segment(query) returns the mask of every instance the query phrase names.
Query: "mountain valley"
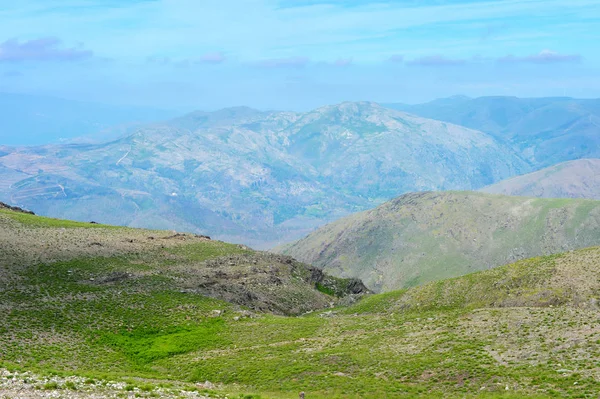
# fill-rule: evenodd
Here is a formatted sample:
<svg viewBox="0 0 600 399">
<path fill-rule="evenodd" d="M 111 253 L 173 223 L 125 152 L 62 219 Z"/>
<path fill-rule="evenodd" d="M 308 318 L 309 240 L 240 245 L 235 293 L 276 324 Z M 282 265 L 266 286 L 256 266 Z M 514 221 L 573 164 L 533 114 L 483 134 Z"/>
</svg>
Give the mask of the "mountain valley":
<svg viewBox="0 0 600 399">
<path fill-rule="evenodd" d="M 404 192 L 427 190 L 476 189 L 530 170 L 530 166 L 510 149 L 485 133 L 392 110 L 373 103 L 361 102 L 327 106 L 304 114 L 289 112 L 263 112 L 243 107 L 227 109 L 212 113 L 196 112 L 183 117 L 137 129 L 133 134 L 104 144 L 76 144 L 33 147 L 0 147 L 0 199 L 12 205 L 33 209 L 47 216 L 149 228 L 186 230 L 260 248 L 266 248 L 300 238 L 321 225 L 353 212 L 368 209 Z"/>
</svg>

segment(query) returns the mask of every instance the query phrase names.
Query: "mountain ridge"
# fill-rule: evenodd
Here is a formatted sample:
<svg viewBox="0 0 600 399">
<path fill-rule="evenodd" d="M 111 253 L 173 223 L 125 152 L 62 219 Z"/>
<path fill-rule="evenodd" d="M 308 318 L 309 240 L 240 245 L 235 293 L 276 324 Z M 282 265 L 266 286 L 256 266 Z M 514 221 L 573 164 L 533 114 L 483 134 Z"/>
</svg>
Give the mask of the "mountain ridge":
<svg viewBox="0 0 600 399">
<path fill-rule="evenodd" d="M 562 162 L 582 158 L 600 158 L 598 133 L 600 126 L 600 99 L 578 99 L 566 97 L 528 98 L 497 96 L 472 98 L 450 98 L 435 100 L 428 103 L 414 105 L 398 104 L 386 104 L 388 106 L 425 117 L 446 121 L 486 132 L 514 147 L 516 151 L 523 152 L 527 160 L 537 168 L 550 166 Z"/>
<path fill-rule="evenodd" d="M 299 241 L 279 247 L 274 250 L 320 267 L 334 275 L 359 277 L 376 292 L 405 288 L 435 280 L 453 277 L 510 263 L 521 259 L 600 244 L 600 201 L 573 199 L 548 199 L 505 196 L 475 192 L 422 192 L 405 194 L 374 209 L 345 217 L 322 227 Z"/>
<path fill-rule="evenodd" d="M 403 192 L 430 189 L 475 189 L 529 170 L 529 166 L 516 154 L 485 133 L 388 109 L 371 102 L 347 102 L 304 113 L 265 111 L 237 108 L 209 113 L 200 112 L 137 129 L 133 134 L 101 145 L 57 145 L 27 148 L 0 147 L 0 176 L 11 182 L 5 187 L 0 186 L 0 199 L 12 204 L 35 209 L 42 215 L 80 220 L 98 220 L 106 223 L 166 229 L 184 229 L 262 248 L 298 238 L 324 223 L 353 212 L 367 209 Z"/>
</svg>

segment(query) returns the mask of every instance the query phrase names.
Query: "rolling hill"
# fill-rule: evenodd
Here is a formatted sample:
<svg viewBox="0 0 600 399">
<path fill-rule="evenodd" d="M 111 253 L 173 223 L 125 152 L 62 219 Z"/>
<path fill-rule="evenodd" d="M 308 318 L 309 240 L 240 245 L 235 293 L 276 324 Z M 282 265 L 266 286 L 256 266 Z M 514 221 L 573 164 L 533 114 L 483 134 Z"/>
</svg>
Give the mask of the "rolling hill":
<svg viewBox="0 0 600 399">
<path fill-rule="evenodd" d="M 92 223 L 65 221 L 40 217 L 23 210 L 0 205 L 0 292 L 5 292 L 24 278 L 44 285 L 48 279 L 64 280 L 63 290 L 72 289 L 83 294 L 97 292 L 99 287 L 109 295 L 102 298 L 96 296 L 98 306 L 117 292 L 112 288 L 116 285 L 146 301 L 158 292 L 208 296 L 256 310 L 284 314 L 297 314 L 329 306 L 338 297 L 367 291 L 360 281 L 339 279 L 325 275 L 319 270 L 289 258 L 251 250 L 244 246 L 225 243 L 194 234 L 124 228 Z M 27 305 L 15 302 L 16 307 Z"/>
<path fill-rule="evenodd" d="M 317 266 L 336 276 L 351 276 L 360 278 L 374 291 L 388 291 L 422 284 L 429 281 L 458 276 L 535 256 L 555 253 L 600 244 L 600 201 L 565 199 L 540 199 L 504 196 L 470 192 L 424 192 L 403 195 L 372 210 L 349 216 L 327 225 L 294 243 L 280 247 L 276 250 Z"/>
<path fill-rule="evenodd" d="M 600 247 L 526 260 L 450 280 L 434 282 L 410 289 L 366 296 L 352 304 L 329 293 L 339 289 L 357 292 L 358 283 L 330 278 L 288 257 L 271 255 L 189 234 L 143 230 L 43 218 L 9 210 L 0 210 L 0 378 L 0 393 L 13 397 L 123 397 L 284 399 L 297 397 L 300 391 L 315 399 L 432 397 L 489 398 L 593 397 L 600 388 L 597 361 L 600 351 L 598 293 L 600 289 Z M 301 316 L 286 316 L 273 313 L 295 314 L 309 308 L 317 310 Z M 227 285 L 213 292 L 209 281 Z M 342 306 L 316 311 L 332 301 Z"/>
<path fill-rule="evenodd" d="M 213 235 L 221 239 L 263 248 L 300 238 L 316 227 L 350 213 L 370 208 L 407 191 L 441 189 L 476 189 L 527 171 L 529 167 L 519 156 L 487 134 L 450 124 L 417 117 L 362 101 L 325 107 L 306 113 L 260 111 L 240 106 L 211 113 L 195 112 L 183 117 L 137 129 L 133 134 L 102 144 L 75 144 L 20 148 L 0 147 L 0 199 L 12 205 L 35 209 L 40 215 L 140 227 L 184 230 Z"/>
<path fill-rule="evenodd" d="M 577 198 L 600 199 L 600 159 L 582 159 L 581 160 L 569 161 L 528 174 L 508 179 L 483 188 L 482 192 L 510 195 L 550 198 Z"/>
<path fill-rule="evenodd" d="M 424 117 L 445 121 L 485 132 L 521 151 L 526 159 L 536 168 L 545 167 L 566 161 L 583 158 L 600 158 L 600 99 L 548 98 L 486 97 L 474 98 L 455 96 L 449 98 L 436 100 L 428 103 L 414 105 L 396 104 L 388 104 L 387 106 Z"/>
</svg>

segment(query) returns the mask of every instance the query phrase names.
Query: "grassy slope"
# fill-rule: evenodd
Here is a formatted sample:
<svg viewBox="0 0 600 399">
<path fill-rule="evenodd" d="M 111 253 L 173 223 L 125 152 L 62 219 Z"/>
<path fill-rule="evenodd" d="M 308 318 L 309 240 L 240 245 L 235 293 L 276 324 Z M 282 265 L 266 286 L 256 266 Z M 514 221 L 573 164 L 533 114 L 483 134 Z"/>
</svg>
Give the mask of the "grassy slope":
<svg viewBox="0 0 600 399">
<path fill-rule="evenodd" d="M 600 159 L 582 159 L 561 163 L 535 172 L 505 180 L 481 189 L 482 192 L 510 195 L 550 198 L 577 198 L 600 199 Z"/>
<path fill-rule="evenodd" d="M 434 192 L 407 194 L 369 211 L 356 214 L 327 225 L 301 240 L 278 250 L 302 260 L 324 268 L 327 272 L 340 276 L 358 276 L 372 289 L 385 291 L 418 285 L 429 281 L 458 276 L 530 257 L 600 244 L 600 201 L 561 199 L 539 199 L 503 196 L 471 192 Z"/>
<path fill-rule="evenodd" d="M 13 282 L 30 284 L 40 278 L 39 284 L 56 279 L 73 284 L 65 290 L 97 291 L 99 285 L 114 292 L 113 283 L 123 283 L 138 294 L 150 287 L 163 291 L 176 291 L 181 294 L 201 294 L 246 306 L 256 310 L 287 314 L 296 314 L 329 306 L 336 298 L 345 294 L 350 284 L 360 289 L 361 283 L 326 276 L 320 271 L 289 258 L 251 250 L 244 246 L 229 244 L 190 234 L 134 229 L 45 218 L 22 213 L 0 210 L 0 277 L 0 288 L 9 287 Z"/>
<path fill-rule="evenodd" d="M 229 303 L 174 289 L 173 280 L 174 265 L 181 261 L 178 252 L 198 262 L 208 257 L 213 261 L 231 249 L 245 251 L 240 247 L 204 241 L 196 244 L 162 239 L 158 248 L 176 257 L 147 262 L 147 246 L 140 257 L 131 257 L 130 241 L 122 248 L 123 238 L 141 240 L 148 231 L 75 224 L 0 212 L 0 229 L 12 233 L 16 240 L 2 239 L 3 260 L 9 255 L 14 262 L 4 262 L 0 299 L 0 366 L 47 372 L 51 370 L 103 378 L 124 378 L 143 389 L 136 393 L 151 397 L 154 386 L 165 385 L 165 380 L 223 383 L 224 387 L 216 392 L 258 392 L 264 398 L 295 398 L 302 389 L 312 398 L 368 398 L 429 396 L 438 397 L 593 397 L 600 388 L 600 339 L 599 312 L 594 301 L 600 291 L 600 248 L 529 260 L 472 275 L 402 291 L 371 296 L 354 305 L 298 317 L 246 312 Z M 20 238 L 38 238 L 40 233 L 47 240 L 60 236 L 44 253 L 53 258 L 39 262 L 34 249 Z M 107 282 L 101 277 L 117 269 L 135 273 L 135 277 Z M 88 247 L 79 245 L 97 231 L 104 245 Z M 90 249 L 114 253 L 90 253 Z"/>
</svg>

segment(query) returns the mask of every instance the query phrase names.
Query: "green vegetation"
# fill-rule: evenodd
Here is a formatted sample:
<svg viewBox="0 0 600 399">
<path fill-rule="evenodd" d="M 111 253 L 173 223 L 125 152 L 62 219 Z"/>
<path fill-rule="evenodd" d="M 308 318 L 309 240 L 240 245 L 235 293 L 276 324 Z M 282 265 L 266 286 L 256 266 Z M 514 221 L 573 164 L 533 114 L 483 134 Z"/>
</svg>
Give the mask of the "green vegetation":
<svg viewBox="0 0 600 399">
<path fill-rule="evenodd" d="M 214 257 L 225 256 L 229 256 L 241 254 L 249 254 L 253 252 L 237 245 L 220 242 L 215 242 L 210 245 L 206 245 L 206 243 L 198 244 L 181 245 L 176 247 L 167 249 L 167 251 L 173 254 L 183 256 L 187 259 L 194 261 L 204 261 Z"/>
<path fill-rule="evenodd" d="M 227 345 L 228 341 L 222 337 L 225 325 L 222 319 L 209 319 L 203 321 L 196 326 L 190 327 L 184 327 L 178 326 L 166 328 L 137 328 L 130 332 L 126 329 L 116 334 L 108 333 L 100 341 L 105 344 L 123 352 L 132 362 L 142 366 L 164 358 L 193 351 L 214 348 Z"/>
<path fill-rule="evenodd" d="M 107 229 L 105 228 L 119 229 L 121 227 L 73 221 L 52 218 L 42 217 L 40 216 L 0 209 L 0 214 L 20 223 L 25 226 L 36 227 L 45 227 L 49 228 L 53 227 L 58 228 L 100 228 Z"/>
<path fill-rule="evenodd" d="M 600 201 L 573 199 L 547 199 L 512 197 L 471 192 L 428 192 L 407 194 L 371 210 L 346 217 L 323 227 L 297 242 L 281 247 L 278 251 L 323 268 L 328 273 L 342 277 L 359 277 L 370 288 L 379 292 L 416 286 L 432 281 L 455 277 L 536 256 L 551 254 L 600 244 Z"/>
<path fill-rule="evenodd" d="M 600 371 L 600 312 L 595 302 L 600 291 L 600 247 L 522 261 L 514 264 L 406 290 L 368 296 L 355 303 L 332 295 L 356 285 L 357 281 L 333 279 L 285 257 L 253 252 L 240 247 L 186 235 L 130 229 L 66 229 L 5 223 L 0 228 L 3 248 L 58 236 L 52 258 L 44 263 L 24 252 L 7 252 L 15 261 L 1 265 L 0 294 L 0 368 L 16 371 L 30 370 L 43 375 L 80 375 L 78 380 L 42 380 L 39 389 L 85 392 L 107 380 L 120 381 L 121 391 L 149 397 L 160 389 L 197 391 L 213 397 L 280 399 L 297 397 L 298 391 L 306 391 L 309 398 L 454 397 L 513 398 L 527 397 L 594 398 L 600 387 L 597 376 Z M 296 307 L 308 301 L 312 312 L 299 316 L 276 315 L 271 311 Z M 202 284 L 215 280 L 221 274 L 217 292 Z M 92 248 L 92 252 L 76 252 L 74 248 Z M 241 298 L 246 298 L 246 306 L 235 303 Z"/>
</svg>

